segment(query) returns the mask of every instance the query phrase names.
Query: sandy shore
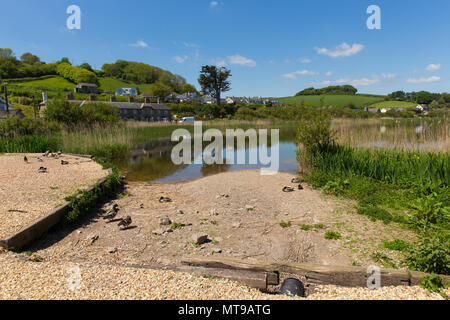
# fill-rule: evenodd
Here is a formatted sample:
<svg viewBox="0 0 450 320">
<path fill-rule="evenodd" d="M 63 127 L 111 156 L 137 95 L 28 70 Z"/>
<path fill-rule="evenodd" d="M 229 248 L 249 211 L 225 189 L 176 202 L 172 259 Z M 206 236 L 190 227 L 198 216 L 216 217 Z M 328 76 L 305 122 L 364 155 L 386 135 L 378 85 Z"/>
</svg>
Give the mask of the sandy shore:
<svg viewBox="0 0 450 320">
<path fill-rule="evenodd" d="M 101 178 L 107 175 L 107 171 L 102 169 L 100 165 L 89 159 L 66 155 L 62 155 L 58 157 L 44 157 L 40 154 L 27 154 L 28 162 L 24 162 L 24 154 L 18 155 L 0 155 L 0 239 L 10 236 L 46 214 L 53 209 L 63 204 L 65 197 L 72 195 L 79 189 L 87 188 Z M 47 173 L 38 173 L 39 167 L 47 167 Z M 70 163 L 62 166 L 61 159 Z M 38 161 L 39 156 L 44 162 Z"/>
</svg>

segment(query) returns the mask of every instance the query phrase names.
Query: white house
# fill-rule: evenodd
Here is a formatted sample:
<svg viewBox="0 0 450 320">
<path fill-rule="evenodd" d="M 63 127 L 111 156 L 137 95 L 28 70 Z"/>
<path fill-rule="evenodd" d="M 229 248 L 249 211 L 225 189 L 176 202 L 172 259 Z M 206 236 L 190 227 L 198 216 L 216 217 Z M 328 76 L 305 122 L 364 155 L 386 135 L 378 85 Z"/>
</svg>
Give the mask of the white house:
<svg viewBox="0 0 450 320">
<path fill-rule="evenodd" d="M 120 88 L 118 89 L 117 89 L 115 94 L 118 96 L 128 96 L 133 97 L 138 95 L 138 90 L 135 88 Z"/>
</svg>

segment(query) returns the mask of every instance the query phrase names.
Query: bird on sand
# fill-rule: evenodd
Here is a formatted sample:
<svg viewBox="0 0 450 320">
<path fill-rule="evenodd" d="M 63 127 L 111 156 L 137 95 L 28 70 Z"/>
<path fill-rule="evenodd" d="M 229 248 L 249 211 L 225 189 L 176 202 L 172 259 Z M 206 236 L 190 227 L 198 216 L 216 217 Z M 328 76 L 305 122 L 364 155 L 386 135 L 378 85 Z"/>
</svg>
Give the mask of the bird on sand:
<svg viewBox="0 0 450 320">
<path fill-rule="evenodd" d="M 159 200 L 160 203 L 165 203 L 173 201 L 170 199 L 170 198 L 161 196 Z"/>
<path fill-rule="evenodd" d="M 24 158 L 24 162 L 28 163 L 28 159 L 25 155 Z"/>
<path fill-rule="evenodd" d="M 62 160 L 61 161 L 61 165 L 67 165 L 70 163 L 68 161 Z"/>
<path fill-rule="evenodd" d="M 282 191 L 285 192 L 293 192 L 294 190 L 294 188 L 289 187 L 285 186 Z"/>
<path fill-rule="evenodd" d="M 303 190 L 304 189 L 302 185 L 300 183 L 298 186 L 298 190 Z"/>
<path fill-rule="evenodd" d="M 118 225 L 119 227 L 122 226 L 124 227 L 121 229 L 126 229 L 131 225 L 132 221 L 131 217 L 129 216 L 125 217 L 127 218 L 121 220 Z"/>
<path fill-rule="evenodd" d="M 103 220 L 112 220 L 116 217 L 118 212 L 119 212 L 119 208 L 117 204 L 114 204 L 111 209 L 111 210 L 108 211 L 106 216 L 104 216 Z"/>
</svg>

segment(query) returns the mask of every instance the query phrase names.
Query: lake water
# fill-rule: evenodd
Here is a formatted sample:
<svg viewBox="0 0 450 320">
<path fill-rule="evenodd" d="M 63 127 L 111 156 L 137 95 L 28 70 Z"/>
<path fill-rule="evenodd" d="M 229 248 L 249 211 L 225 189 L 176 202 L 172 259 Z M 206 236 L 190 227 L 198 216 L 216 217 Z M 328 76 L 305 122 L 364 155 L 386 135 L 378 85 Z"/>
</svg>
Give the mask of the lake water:
<svg viewBox="0 0 450 320">
<path fill-rule="evenodd" d="M 350 120 L 336 121 L 334 126 L 336 130 L 340 143 L 348 144 L 356 147 L 371 148 L 390 148 L 409 149 L 438 152 L 448 152 L 450 145 L 448 122 L 442 119 L 426 121 L 412 119 L 414 120 Z M 171 142 L 170 139 L 162 139 L 134 147 L 127 159 L 115 164 L 126 174 L 128 181 L 161 183 L 187 181 L 223 172 L 237 170 L 259 169 L 264 166 L 256 164 L 189 164 L 175 165 L 172 161 L 171 156 L 172 150 L 176 143 Z M 279 171 L 297 174 L 298 170 L 296 134 L 296 128 L 292 126 L 280 129 L 279 156 Z M 245 154 L 248 163 L 249 154 L 256 150 L 247 146 L 240 150 L 235 150 L 235 154 Z M 270 155 L 272 148 L 269 142 L 268 155 Z M 226 158 L 226 150 L 223 150 L 223 157 Z M 204 142 L 204 148 L 211 142 Z"/>
<path fill-rule="evenodd" d="M 134 182 L 146 182 L 161 183 L 176 182 L 192 180 L 211 175 L 223 172 L 239 170 L 245 170 L 267 168 L 267 165 L 262 165 L 258 160 L 256 164 L 250 164 L 250 155 L 253 151 L 259 160 L 259 149 L 246 147 L 239 150 L 235 149 L 234 154 L 235 163 L 237 162 L 237 157 L 245 155 L 246 164 L 226 164 L 227 153 L 225 147 L 223 150 L 223 164 L 194 164 L 194 158 L 191 164 L 187 164 L 175 165 L 171 158 L 172 150 L 176 143 L 172 143 L 169 138 L 161 140 L 153 141 L 146 144 L 135 147 L 126 161 L 122 161 L 116 164 L 122 171 L 126 172 L 127 180 Z M 279 171 L 295 174 L 298 172 L 297 151 L 297 144 L 293 141 L 282 141 L 277 144 L 279 151 Z M 269 158 L 272 149 L 275 145 L 267 147 Z M 202 159 L 200 155 L 196 160 Z"/>
</svg>

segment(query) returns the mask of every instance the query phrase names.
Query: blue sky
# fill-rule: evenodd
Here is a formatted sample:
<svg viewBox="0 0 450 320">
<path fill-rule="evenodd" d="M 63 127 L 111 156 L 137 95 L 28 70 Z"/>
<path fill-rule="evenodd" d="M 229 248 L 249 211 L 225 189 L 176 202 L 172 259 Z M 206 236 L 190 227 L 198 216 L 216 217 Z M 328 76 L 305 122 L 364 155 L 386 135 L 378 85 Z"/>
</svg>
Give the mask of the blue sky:
<svg viewBox="0 0 450 320">
<path fill-rule="evenodd" d="M 75 64 L 86 62 L 99 69 L 103 63 L 111 63 L 119 59 L 143 62 L 163 68 L 179 74 L 198 87 L 197 79 L 201 66 L 207 64 L 225 65 L 232 70 L 232 91 L 225 95 L 260 96 L 289 96 L 306 87 L 340 84 L 352 84 L 362 93 L 384 94 L 397 90 L 413 91 L 426 90 L 437 92 L 450 91 L 450 18 L 450 1 L 384 0 L 319 0 L 313 1 L 291 0 L 134 0 L 127 1 L 105 0 L 89 1 L 85 0 L 16 0 L 2 2 L 2 17 L 0 21 L 0 47 L 11 47 L 18 57 L 29 50 L 48 63 L 66 56 Z M 69 5 L 78 5 L 82 11 L 81 30 L 67 30 L 66 23 L 68 16 L 66 10 Z M 369 30 L 365 24 L 369 16 L 366 12 L 369 5 L 378 5 L 381 10 L 381 30 Z"/>
</svg>

